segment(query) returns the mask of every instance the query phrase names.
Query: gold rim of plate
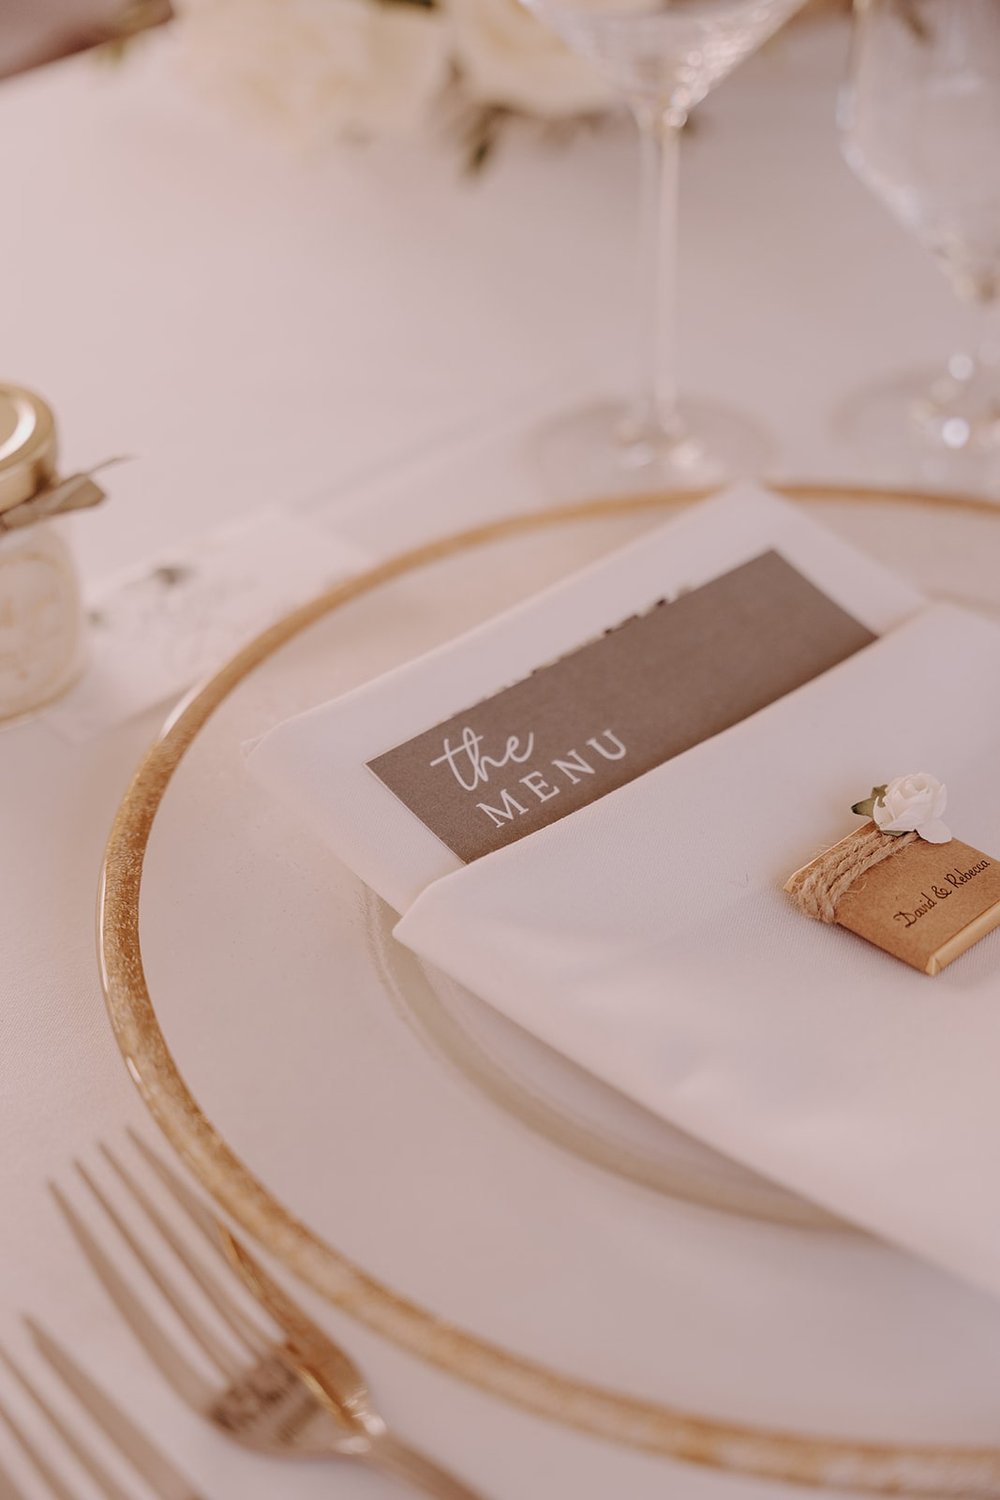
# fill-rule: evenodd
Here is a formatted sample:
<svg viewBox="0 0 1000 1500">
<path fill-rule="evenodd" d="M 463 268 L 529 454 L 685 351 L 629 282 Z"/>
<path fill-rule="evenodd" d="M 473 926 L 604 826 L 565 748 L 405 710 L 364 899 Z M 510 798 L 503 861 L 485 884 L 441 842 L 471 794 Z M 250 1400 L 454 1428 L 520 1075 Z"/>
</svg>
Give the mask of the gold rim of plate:
<svg viewBox="0 0 1000 1500">
<path fill-rule="evenodd" d="M 343 583 L 290 613 L 252 641 L 180 706 L 138 768 L 115 817 L 105 855 L 100 887 L 99 948 L 102 980 L 111 1024 L 129 1071 L 152 1117 L 183 1160 L 224 1209 L 282 1263 L 332 1303 L 403 1348 L 466 1381 L 542 1416 L 622 1444 L 722 1470 L 785 1482 L 893 1495 L 1000 1497 L 1000 1448 L 863 1442 L 806 1435 L 705 1417 L 576 1379 L 487 1342 L 398 1294 L 320 1238 L 268 1192 L 221 1136 L 191 1094 L 166 1044 L 144 976 L 139 915 L 144 859 L 154 819 L 171 778 L 203 725 L 243 679 L 297 634 L 345 604 L 403 575 L 448 557 L 505 538 L 561 524 L 680 507 L 705 496 L 701 491 L 647 494 L 554 507 L 489 523 L 422 545 Z M 1000 519 L 1000 507 L 985 498 L 893 489 L 803 483 L 772 486 L 785 496 L 801 502 L 885 503 L 989 514 Z"/>
</svg>

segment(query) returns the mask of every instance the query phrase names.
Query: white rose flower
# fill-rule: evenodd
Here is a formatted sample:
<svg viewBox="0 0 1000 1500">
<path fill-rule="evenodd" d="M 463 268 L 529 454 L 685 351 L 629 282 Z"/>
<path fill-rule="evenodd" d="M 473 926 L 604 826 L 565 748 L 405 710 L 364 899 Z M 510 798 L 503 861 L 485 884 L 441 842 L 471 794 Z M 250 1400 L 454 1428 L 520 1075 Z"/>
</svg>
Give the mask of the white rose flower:
<svg viewBox="0 0 1000 1500">
<path fill-rule="evenodd" d="M 443 0 L 453 22 L 455 55 L 469 93 L 480 103 L 497 105 L 547 118 L 558 118 L 607 109 L 614 101 L 614 93 L 592 64 L 572 52 L 567 45 L 515 0 Z"/>
<path fill-rule="evenodd" d="M 276 121 L 302 145 L 312 145 L 334 136 L 372 136 L 399 133 L 414 129 L 448 76 L 449 28 L 441 11 L 413 4 L 382 4 L 375 0 L 179 0 L 179 31 L 192 69 L 215 91 Z"/>
<path fill-rule="evenodd" d="M 921 838 L 932 843 L 945 843 L 951 839 L 951 833 L 941 820 L 947 804 L 947 791 L 944 785 L 929 773 L 914 773 L 894 778 L 882 789 L 877 789 L 871 816 L 881 831 L 895 835 L 915 830 Z"/>
</svg>

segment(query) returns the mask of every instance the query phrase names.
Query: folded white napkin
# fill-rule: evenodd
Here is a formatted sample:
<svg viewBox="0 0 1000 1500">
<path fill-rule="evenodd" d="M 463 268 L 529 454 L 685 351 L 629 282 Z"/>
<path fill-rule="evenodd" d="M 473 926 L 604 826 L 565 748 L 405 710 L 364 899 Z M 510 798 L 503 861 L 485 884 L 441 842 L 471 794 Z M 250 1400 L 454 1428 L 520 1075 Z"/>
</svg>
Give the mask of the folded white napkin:
<svg viewBox="0 0 1000 1500">
<path fill-rule="evenodd" d="M 1000 630 L 949 606 L 924 609 L 913 591 L 770 496 L 744 492 L 706 505 L 463 639 L 273 731 L 250 754 L 258 774 L 301 809 L 346 862 L 404 913 L 396 936 L 550 1044 L 663 1116 L 814 1200 L 1000 1292 L 1000 1207 L 990 1171 L 1000 1156 L 1000 1101 L 994 1076 L 1000 1049 L 1000 933 L 989 937 L 932 981 L 839 928 L 825 927 L 798 914 L 781 888 L 791 871 L 856 825 L 848 808 L 876 782 L 908 770 L 930 769 L 950 787 L 949 819 L 959 839 L 1000 855 L 1000 800 L 995 791 L 1000 732 Z M 497 691 L 680 586 L 695 586 L 759 554 L 772 546 L 882 639 L 773 705 L 545 829 L 465 866 L 367 769 L 364 762 Z"/>
<path fill-rule="evenodd" d="M 1000 932 L 993 933 L 932 981 L 839 927 L 826 927 L 799 914 L 781 888 L 791 871 L 858 824 L 848 809 L 872 784 L 905 769 L 931 768 L 948 780 L 950 820 L 957 838 L 1000 856 L 1000 629 L 955 607 L 940 606 L 925 613 L 762 712 L 571 815 L 430 885 L 400 921 L 396 936 L 550 1044 L 691 1133 L 827 1207 L 1000 1293 L 1000 1087 Z"/>
<path fill-rule="evenodd" d="M 888 570 L 840 541 L 788 503 L 747 484 L 687 511 L 602 560 L 454 641 L 365 685 L 276 727 L 249 750 L 252 772 L 292 806 L 367 884 L 402 913 L 431 881 L 461 867 L 461 861 L 366 768 L 369 761 L 458 712 L 480 702 L 670 594 L 701 585 L 772 548 L 869 630 L 879 635 L 913 614 L 923 602 L 919 593 Z"/>
</svg>

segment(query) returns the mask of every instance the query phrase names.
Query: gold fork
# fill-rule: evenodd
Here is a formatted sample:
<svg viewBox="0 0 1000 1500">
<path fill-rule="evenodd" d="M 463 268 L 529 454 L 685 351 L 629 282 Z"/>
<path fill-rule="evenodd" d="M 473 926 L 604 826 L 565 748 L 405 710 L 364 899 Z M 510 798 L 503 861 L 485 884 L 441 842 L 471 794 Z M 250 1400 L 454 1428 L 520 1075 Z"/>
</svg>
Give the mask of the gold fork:
<svg viewBox="0 0 1000 1500">
<path fill-rule="evenodd" d="M 186 1219 L 240 1281 L 256 1303 L 253 1314 L 192 1249 L 136 1177 L 105 1145 L 100 1151 L 149 1230 L 171 1254 L 191 1285 L 182 1291 L 183 1275 L 167 1275 L 84 1164 L 75 1165 L 93 1201 L 182 1325 L 192 1347 L 216 1374 L 207 1380 L 176 1338 L 168 1336 L 67 1197 L 53 1184 L 50 1189 L 83 1254 L 150 1359 L 182 1400 L 233 1440 L 259 1452 L 292 1458 L 348 1457 L 367 1464 L 442 1500 L 484 1500 L 481 1496 L 417 1450 L 395 1438 L 373 1406 L 363 1375 L 348 1355 L 309 1318 L 243 1244 L 136 1133 L 130 1138 Z M 214 1310 L 217 1327 L 198 1311 L 199 1298 Z"/>
<path fill-rule="evenodd" d="M 158 1500 L 200 1500 L 193 1486 L 158 1447 L 60 1345 L 35 1322 L 25 1320 L 39 1353 L 86 1411 L 110 1444 L 143 1480 Z M 79 1431 L 64 1418 L 8 1354 L 0 1348 L 0 1361 L 52 1433 L 91 1481 L 104 1500 L 131 1500 L 130 1492 L 113 1476 L 93 1445 L 79 1435 Z M 40 1443 L 6 1403 L 0 1400 L 0 1421 L 54 1500 L 75 1500 L 76 1493 L 54 1460 L 50 1441 Z M 22 1493 L 5 1469 L 0 1466 L 0 1500 L 24 1500 Z"/>
</svg>

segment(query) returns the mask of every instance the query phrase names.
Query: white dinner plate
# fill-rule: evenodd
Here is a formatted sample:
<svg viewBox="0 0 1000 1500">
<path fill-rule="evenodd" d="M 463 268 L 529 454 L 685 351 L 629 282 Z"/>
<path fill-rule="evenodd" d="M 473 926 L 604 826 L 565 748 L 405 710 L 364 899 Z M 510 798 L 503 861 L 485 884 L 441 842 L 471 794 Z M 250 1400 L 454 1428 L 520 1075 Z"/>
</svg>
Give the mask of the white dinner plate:
<svg viewBox="0 0 1000 1500">
<path fill-rule="evenodd" d="M 461 1376 L 542 1413 L 630 1443 L 752 1473 L 901 1493 L 1000 1495 L 1000 1306 L 848 1227 L 670 1128 L 570 1064 L 398 947 L 387 908 L 245 773 L 240 746 L 283 719 L 446 639 L 664 518 L 667 502 L 646 499 L 533 516 L 432 545 L 337 589 L 267 632 L 187 702 L 141 767 L 112 830 L 104 883 L 102 950 L 109 1007 L 121 1047 L 155 1117 L 209 1189 L 292 1270 L 372 1326 Z M 1000 515 L 981 502 L 924 503 L 882 493 L 799 490 L 831 523 L 940 594 L 1000 612 Z"/>
</svg>

